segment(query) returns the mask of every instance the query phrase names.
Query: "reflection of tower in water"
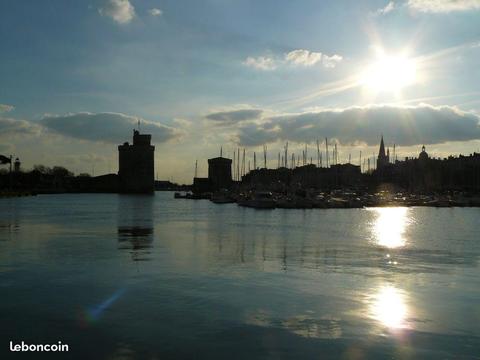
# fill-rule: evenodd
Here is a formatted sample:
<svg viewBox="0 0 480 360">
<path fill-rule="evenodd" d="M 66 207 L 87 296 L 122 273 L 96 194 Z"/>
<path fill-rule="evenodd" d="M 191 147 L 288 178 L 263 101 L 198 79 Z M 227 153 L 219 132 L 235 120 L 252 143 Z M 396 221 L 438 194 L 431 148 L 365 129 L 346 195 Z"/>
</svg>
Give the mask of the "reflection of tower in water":
<svg viewBox="0 0 480 360">
<path fill-rule="evenodd" d="M 149 260 L 150 250 L 153 246 L 153 207 L 154 197 L 149 195 L 123 195 L 119 197 L 118 206 L 118 237 L 119 249 L 124 250 L 129 250 L 133 261 L 142 261 Z"/>
</svg>

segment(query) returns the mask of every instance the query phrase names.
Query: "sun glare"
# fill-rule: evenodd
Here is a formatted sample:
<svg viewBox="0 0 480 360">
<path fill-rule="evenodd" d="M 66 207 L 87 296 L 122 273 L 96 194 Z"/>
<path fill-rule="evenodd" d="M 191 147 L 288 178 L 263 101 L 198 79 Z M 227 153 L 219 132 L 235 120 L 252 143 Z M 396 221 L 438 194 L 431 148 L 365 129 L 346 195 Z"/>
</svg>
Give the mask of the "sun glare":
<svg viewBox="0 0 480 360">
<path fill-rule="evenodd" d="M 375 241 L 380 245 L 389 248 L 396 248 L 404 246 L 406 242 L 404 234 L 410 222 L 408 209 L 404 207 L 388 207 L 386 208 L 378 208 L 372 209 L 376 214 L 376 218 L 373 223 L 373 233 Z"/>
<path fill-rule="evenodd" d="M 374 297 L 374 300 L 371 307 L 371 313 L 375 319 L 387 327 L 393 329 L 403 328 L 407 327 L 407 316 L 408 308 L 406 304 L 406 300 L 404 294 L 397 289 L 391 286 L 387 286 L 380 289 Z"/>
<path fill-rule="evenodd" d="M 414 84 L 416 81 L 416 65 L 414 60 L 402 55 L 393 56 L 382 53 L 377 58 L 371 65 L 369 65 L 362 75 L 360 80 L 364 87 L 373 92 L 397 92 L 410 85 Z"/>
</svg>

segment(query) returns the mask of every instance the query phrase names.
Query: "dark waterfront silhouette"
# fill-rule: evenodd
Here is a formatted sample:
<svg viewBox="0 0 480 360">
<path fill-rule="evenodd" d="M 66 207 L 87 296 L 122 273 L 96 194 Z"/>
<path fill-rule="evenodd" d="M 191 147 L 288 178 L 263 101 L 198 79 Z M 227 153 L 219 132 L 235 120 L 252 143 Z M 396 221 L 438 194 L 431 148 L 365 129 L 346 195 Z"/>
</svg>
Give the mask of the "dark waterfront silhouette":
<svg viewBox="0 0 480 360">
<path fill-rule="evenodd" d="M 302 160 L 293 154 L 289 164 L 288 142 L 283 156 L 278 155 L 278 167 L 267 169 L 267 152 L 264 146 L 264 165 L 260 168 L 254 160 L 254 168 L 247 171 L 245 153 L 240 161 L 240 148 L 232 160 L 221 156 L 208 159 L 208 178 L 201 178 L 195 173 L 192 186 L 181 186 L 165 181 L 154 181 L 154 147 L 151 143 L 151 135 L 133 131 L 133 145 L 126 143 L 119 146 L 119 173 L 94 177 L 84 174 L 76 176 L 63 167 L 48 168 L 37 165 L 32 172 L 21 172 L 18 157 L 13 170 L 0 174 L 0 187 L 7 196 L 9 190 L 12 194 L 80 192 L 151 193 L 155 190 L 192 190 L 191 199 L 210 199 L 218 203 L 238 202 L 244 198 L 253 197 L 255 191 L 267 191 L 276 193 L 281 207 L 307 208 L 312 207 L 351 207 L 384 205 L 480 206 L 480 154 L 474 153 L 468 156 L 450 157 L 443 159 L 429 157 L 424 145 L 418 157 L 399 160 L 395 153 L 390 154 L 390 149 L 385 150 L 384 137 L 381 137 L 375 169 L 373 159 L 368 158 L 368 166 L 339 162 L 336 142 L 329 162 L 328 142 L 326 138 L 326 158 L 324 167 L 317 141 L 317 164 L 313 163 L 313 157 L 308 164 L 307 148 L 303 151 Z M 13 159 L 3 156 L 1 162 L 11 164 Z M 372 199 L 367 197 L 380 192 L 387 193 Z M 418 199 L 411 194 L 435 196 Z M 329 197 L 329 201 L 323 201 L 326 192 Z M 390 201 L 397 194 L 396 201 Z"/>
<path fill-rule="evenodd" d="M 27 173 L 20 171 L 20 162 L 17 157 L 14 169 L 0 176 L 0 189 L 20 192 L 49 193 L 82 192 L 143 193 L 151 193 L 155 190 L 154 169 L 154 152 L 155 148 L 151 143 L 151 134 L 140 134 L 139 130 L 133 130 L 133 145 L 126 142 L 118 147 L 118 174 L 109 174 L 93 177 L 88 174 L 75 175 L 65 168 L 56 166 L 52 169 L 42 166 L 35 166 L 33 170 Z M 0 158 L 2 163 L 11 163 L 11 159 L 6 157 Z"/>
</svg>

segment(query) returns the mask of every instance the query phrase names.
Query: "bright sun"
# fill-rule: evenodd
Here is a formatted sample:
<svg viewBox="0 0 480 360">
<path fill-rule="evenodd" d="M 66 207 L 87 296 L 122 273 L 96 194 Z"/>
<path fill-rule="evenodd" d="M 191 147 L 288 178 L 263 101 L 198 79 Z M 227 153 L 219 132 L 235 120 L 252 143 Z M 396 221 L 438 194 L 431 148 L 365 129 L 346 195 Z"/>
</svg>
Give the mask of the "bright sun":
<svg viewBox="0 0 480 360">
<path fill-rule="evenodd" d="M 374 92 L 397 92 L 410 85 L 416 82 L 416 66 L 415 61 L 404 56 L 392 56 L 382 53 L 377 58 L 363 73 L 360 80 L 363 86 Z"/>
</svg>

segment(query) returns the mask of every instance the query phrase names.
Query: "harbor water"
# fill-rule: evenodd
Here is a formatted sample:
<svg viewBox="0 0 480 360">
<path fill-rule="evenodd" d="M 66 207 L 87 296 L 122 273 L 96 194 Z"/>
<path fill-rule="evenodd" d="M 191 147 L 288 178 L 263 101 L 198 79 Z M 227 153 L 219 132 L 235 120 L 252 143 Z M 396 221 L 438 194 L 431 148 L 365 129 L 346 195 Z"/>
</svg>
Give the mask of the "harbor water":
<svg viewBox="0 0 480 360">
<path fill-rule="evenodd" d="M 479 208 L 372 208 L 360 209 L 258 210 L 230 204 L 218 205 L 205 200 L 175 200 L 171 192 L 158 192 L 153 196 L 102 194 L 70 194 L 0 199 L 0 358 L 141 359 L 480 359 L 480 267 Z M 14 343 L 43 344 L 69 344 L 69 353 L 44 354 L 9 352 L 9 341 Z"/>
</svg>

